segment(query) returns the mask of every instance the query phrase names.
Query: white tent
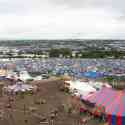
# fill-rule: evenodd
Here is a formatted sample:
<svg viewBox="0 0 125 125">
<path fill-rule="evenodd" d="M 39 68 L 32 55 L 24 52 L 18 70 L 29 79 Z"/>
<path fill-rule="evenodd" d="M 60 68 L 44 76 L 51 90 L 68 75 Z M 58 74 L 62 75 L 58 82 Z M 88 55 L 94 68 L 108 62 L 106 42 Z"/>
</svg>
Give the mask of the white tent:
<svg viewBox="0 0 125 125">
<path fill-rule="evenodd" d="M 16 92 L 23 91 L 21 92 L 30 91 L 33 89 L 33 86 L 31 85 L 24 84 L 20 82 L 18 82 L 18 83 L 14 85 L 9 85 L 6 89 L 8 90 L 6 91 L 12 92 L 10 91 Z"/>
<path fill-rule="evenodd" d="M 27 71 L 21 71 L 19 76 L 19 80 L 20 78 L 23 82 L 24 81 L 28 80 L 33 79 L 28 73 Z"/>
<path fill-rule="evenodd" d="M 67 81 L 70 85 L 70 89 L 71 91 L 75 90 L 77 94 L 78 93 L 80 95 L 84 95 L 84 96 L 90 93 L 90 92 L 94 92 L 97 90 L 91 86 L 86 82 L 74 81 Z"/>
<path fill-rule="evenodd" d="M 36 80 L 42 80 L 42 76 L 37 76 L 33 79 Z"/>
<path fill-rule="evenodd" d="M 18 74 L 15 72 L 11 70 L 10 69 L 7 73 L 6 78 L 13 79 L 17 80 L 18 78 Z"/>
<path fill-rule="evenodd" d="M 103 82 L 93 81 L 89 81 L 89 84 L 93 87 L 97 89 L 101 89 L 103 87 L 104 83 Z"/>
</svg>

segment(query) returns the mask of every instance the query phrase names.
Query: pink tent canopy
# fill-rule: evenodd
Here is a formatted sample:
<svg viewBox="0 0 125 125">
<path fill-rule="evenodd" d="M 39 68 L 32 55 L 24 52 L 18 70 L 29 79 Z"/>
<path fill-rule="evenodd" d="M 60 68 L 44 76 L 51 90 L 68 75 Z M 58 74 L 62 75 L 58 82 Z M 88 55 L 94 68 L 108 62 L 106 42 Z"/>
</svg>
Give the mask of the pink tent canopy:
<svg viewBox="0 0 125 125">
<path fill-rule="evenodd" d="M 82 99 L 85 100 L 86 100 L 92 103 L 95 103 L 96 106 L 101 105 L 105 107 L 105 111 L 108 117 L 109 125 L 125 125 L 125 91 L 119 91 L 109 88 L 102 88 L 101 90 L 89 95 L 85 98 Z"/>
</svg>

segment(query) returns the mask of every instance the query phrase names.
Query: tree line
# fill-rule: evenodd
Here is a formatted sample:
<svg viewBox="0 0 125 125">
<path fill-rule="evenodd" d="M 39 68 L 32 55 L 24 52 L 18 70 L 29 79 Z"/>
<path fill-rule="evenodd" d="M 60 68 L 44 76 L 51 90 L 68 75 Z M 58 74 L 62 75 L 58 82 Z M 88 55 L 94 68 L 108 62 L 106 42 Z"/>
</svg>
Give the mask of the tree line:
<svg viewBox="0 0 125 125">
<path fill-rule="evenodd" d="M 62 58 L 60 57 L 71 58 L 109 58 L 120 59 L 124 59 L 125 57 L 125 51 L 109 50 L 108 51 L 104 50 L 84 50 L 74 51 L 69 48 L 58 48 L 60 49 L 56 48 L 58 49 L 51 49 L 45 52 L 44 52 L 41 50 L 32 51 L 32 50 L 28 52 L 19 52 L 18 51 L 17 56 L 13 56 L 13 53 L 9 52 L 10 53 L 7 53 L 5 57 L 12 57 L 17 58 L 15 57 L 22 58 L 20 57 L 24 58 L 26 57 L 22 54 L 34 54 L 34 58 L 40 55 L 47 54 L 50 56 L 48 57 L 53 57 L 58 58 L 58 57 Z M 1 53 L 0 55 L 3 55 L 3 57 L 5 56 Z M 75 53 L 75 55 L 72 54 Z"/>
<path fill-rule="evenodd" d="M 99 50 L 95 50 L 81 51 L 75 53 L 75 55 L 74 57 L 72 53 L 74 52 L 70 49 L 66 48 L 61 48 L 63 49 L 51 49 L 49 52 L 50 57 L 59 57 L 61 55 L 64 57 L 68 57 L 73 58 L 71 57 L 80 58 L 116 58 L 116 59 L 118 58 L 123 59 L 121 58 L 125 58 L 125 51 L 121 51 L 113 50 L 108 51 L 104 50 L 105 51 Z"/>
</svg>

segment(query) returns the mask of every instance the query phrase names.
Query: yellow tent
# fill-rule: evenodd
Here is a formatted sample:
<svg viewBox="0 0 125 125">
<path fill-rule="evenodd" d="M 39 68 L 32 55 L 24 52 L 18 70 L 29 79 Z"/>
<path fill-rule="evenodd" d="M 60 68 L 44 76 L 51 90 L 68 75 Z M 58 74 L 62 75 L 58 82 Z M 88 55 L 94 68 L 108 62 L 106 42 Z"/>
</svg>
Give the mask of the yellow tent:
<svg viewBox="0 0 125 125">
<path fill-rule="evenodd" d="M 4 69 L 0 69 L 0 76 L 6 76 L 7 74 L 7 70 Z"/>
</svg>

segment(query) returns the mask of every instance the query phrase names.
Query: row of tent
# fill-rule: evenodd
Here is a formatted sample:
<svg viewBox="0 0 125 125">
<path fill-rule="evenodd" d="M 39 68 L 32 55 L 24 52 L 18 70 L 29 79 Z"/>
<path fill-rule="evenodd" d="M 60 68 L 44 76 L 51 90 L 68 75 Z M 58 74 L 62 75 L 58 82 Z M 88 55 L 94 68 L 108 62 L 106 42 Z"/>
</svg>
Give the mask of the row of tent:
<svg viewBox="0 0 125 125">
<path fill-rule="evenodd" d="M 123 60 L 105 60 L 87 59 L 40 59 L 29 59 L 25 60 L 23 59 L 21 60 L 15 60 L 7 62 L 0 62 L 0 67 L 3 68 L 13 69 L 18 71 L 25 70 L 29 72 L 38 72 L 45 73 L 50 72 L 56 74 L 63 74 L 67 73 L 67 74 L 76 76 L 80 77 L 84 71 L 90 71 L 92 70 L 102 72 L 106 72 L 108 74 L 112 73 L 117 74 L 121 73 L 124 74 L 125 72 L 125 67 L 124 65 L 125 61 Z"/>
<path fill-rule="evenodd" d="M 89 60 L 85 59 L 81 60 L 67 59 L 54 59 L 36 60 L 30 60 L 26 59 L 28 60 L 21 60 L 6 62 L 2 63 L 1 66 L 7 66 L 8 70 L 12 70 L 20 73 L 26 71 L 27 73 L 25 74 L 26 73 L 21 74 L 21 79 L 33 79 L 28 74 L 28 72 L 32 73 L 36 72 L 40 72 L 41 76 L 43 75 L 41 74 L 45 74 L 49 76 L 57 75 L 58 76 L 62 75 L 66 75 L 80 79 L 78 78 L 81 78 L 86 77 L 91 79 L 95 79 L 102 78 L 108 76 L 114 76 L 118 74 L 122 75 L 120 74 L 125 75 L 124 65 L 122 65 L 125 61 L 121 60 L 116 60 L 115 64 L 113 64 L 113 60 Z M 39 75 L 36 79 L 41 79 Z M 119 65 L 119 69 L 118 67 Z"/>
<path fill-rule="evenodd" d="M 14 72 L 13 70 L 2 70 L 2 71 L 0 69 L 0 80 L 12 79 L 17 80 L 19 79 L 25 82 L 25 81 L 30 80 L 42 80 L 42 76 L 40 75 L 35 76 L 33 77 L 26 71 Z M 1 72 L 3 71 L 3 73 Z"/>
</svg>

